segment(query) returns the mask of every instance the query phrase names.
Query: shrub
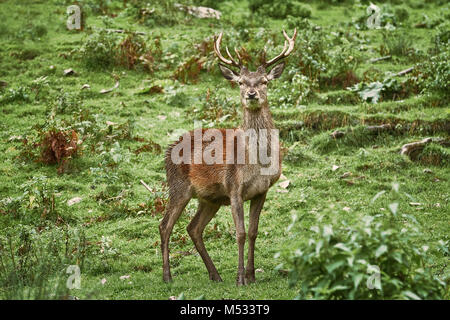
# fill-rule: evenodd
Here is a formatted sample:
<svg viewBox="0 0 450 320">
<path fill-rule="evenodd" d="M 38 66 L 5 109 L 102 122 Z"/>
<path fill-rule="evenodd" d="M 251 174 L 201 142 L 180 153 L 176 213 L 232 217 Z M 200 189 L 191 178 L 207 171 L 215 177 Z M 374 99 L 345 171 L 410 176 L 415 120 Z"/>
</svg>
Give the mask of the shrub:
<svg viewBox="0 0 450 320">
<path fill-rule="evenodd" d="M 403 22 L 407 20 L 408 20 L 409 16 L 409 12 L 406 8 L 400 7 L 396 7 L 394 13 L 395 11 L 395 16 L 397 17 L 399 21 Z"/>
<path fill-rule="evenodd" d="M 271 104 L 277 105 L 280 108 L 289 108 L 296 107 L 302 104 L 304 104 L 310 101 L 316 97 L 315 90 L 319 89 L 318 88 L 318 83 L 315 81 L 311 81 L 308 77 L 303 75 L 299 72 L 295 73 L 290 82 L 282 82 L 275 84 L 276 86 L 272 89 L 269 97 L 270 101 L 274 101 Z M 295 70 L 291 70 L 292 73 Z"/>
<path fill-rule="evenodd" d="M 118 63 L 123 66 L 127 67 L 128 69 L 132 69 L 139 60 L 140 56 L 141 56 L 145 53 L 146 45 L 145 41 L 139 36 L 135 34 L 129 34 L 118 46 Z"/>
<path fill-rule="evenodd" d="M 418 234 L 416 221 L 411 217 L 404 214 L 403 218 L 411 222 L 411 227 L 405 227 L 400 230 L 394 227 L 398 222 L 388 221 L 380 215 L 364 217 L 359 225 L 349 224 L 339 216 L 334 224 L 310 227 L 314 234 L 311 238 L 304 242 L 296 244 L 297 249 L 287 251 L 284 257 L 290 268 L 289 275 L 289 282 L 291 286 L 299 284 L 300 291 L 298 298 L 329 299 L 440 299 L 444 298 L 446 284 L 432 273 L 428 267 L 430 263 L 429 253 L 429 246 L 418 246 L 414 239 Z M 393 213 L 397 211 L 398 202 L 390 206 Z"/>
<path fill-rule="evenodd" d="M 235 121 L 238 115 L 239 105 L 237 101 L 233 97 L 230 98 L 227 93 L 223 90 L 219 88 L 215 88 L 212 90 L 208 89 L 206 97 L 203 101 L 200 110 L 194 110 L 194 113 L 190 113 L 197 119 L 200 119 L 216 126 L 225 126 L 231 121 Z"/>
<path fill-rule="evenodd" d="M 0 298 L 5 299 L 69 299 L 69 290 L 66 285 L 69 276 L 66 272 L 69 265 L 78 265 L 82 270 L 87 250 L 87 244 L 84 233 L 77 229 L 62 228 L 55 226 L 45 228 L 44 231 L 39 232 L 33 227 L 20 226 L 19 230 L 5 230 L 0 237 Z"/>
<path fill-rule="evenodd" d="M 283 19 L 290 15 L 295 17 L 308 18 L 311 16 L 312 12 L 311 7 L 297 1 L 287 0 L 289 1 L 277 0 L 273 1 L 269 0 L 257 0 L 251 2 L 249 6 L 252 12 L 256 12 L 262 15 L 266 15 L 275 18 L 279 19 Z"/>
<path fill-rule="evenodd" d="M 417 160 L 421 162 L 422 164 L 429 165 L 444 166 L 448 164 L 450 160 L 450 152 L 449 148 L 447 148 L 438 144 L 433 143 L 426 145 L 417 157 Z"/>
<path fill-rule="evenodd" d="M 7 104 L 15 102 L 28 102 L 31 100 L 30 97 L 30 90 L 26 87 L 21 86 L 16 89 L 11 88 L 7 90 L 4 94 L 0 96 L 0 105 L 5 104 Z"/>
<path fill-rule="evenodd" d="M 118 37 L 115 33 L 109 32 L 105 30 L 99 30 L 99 31 L 92 33 L 83 44 L 80 49 L 81 59 L 84 64 L 89 68 L 96 69 L 107 68 L 114 64 L 116 60 L 116 49 Z"/>
<path fill-rule="evenodd" d="M 448 89 L 450 85 L 450 66 L 448 62 L 450 58 L 450 51 L 447 46 L 447 50 L 446 50 L 435 56 L 433 56 L 427 61 L 419 65 L 419 72 L 421 72 L 417 81 L 424 91 L 429 92 L 436 92 L 441 93 L 445 96 L 449 95 Z"/>
<path fill-rule="evenodd" d="M 383 40 L 380 51 L 380 55 L 385 55 L 390 54 L 388 55 L 405 56 L 411 49 L 412 41 L 407 37 L 398 32 L 392 31 L 384 31 L 383 34 Z"/>
<path fill-rule="evenodd" d="M 378 81 L 367 83 L 369 82 L 361 82 L 347 89 L 354 92 L 357 92 L 362 100 L 374 103 L 387 100 L 396 100 L 406 98 L 412 93 L 418 93 L 419 87 L 415 76 L 411 77 L 399 78 L 395 74 L 387 73 L 382 82 Z M 415 74 L 417 74 L 416 70 Z"/>
</svg>

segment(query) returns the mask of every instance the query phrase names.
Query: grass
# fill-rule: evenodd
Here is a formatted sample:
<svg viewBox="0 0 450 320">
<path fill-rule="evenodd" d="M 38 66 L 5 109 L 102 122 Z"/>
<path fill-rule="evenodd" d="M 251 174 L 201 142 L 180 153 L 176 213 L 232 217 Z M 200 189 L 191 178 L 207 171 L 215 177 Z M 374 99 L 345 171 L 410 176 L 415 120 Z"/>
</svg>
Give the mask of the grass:
<svg viewBox="0 0 450 320">
<path fill-rule="evenodd" d="M 132 17 L 121 14 L 121 2 L 115 2 L 114 28 L 132 29 L 150 33 L 148 44 L 158 35 L 165 54 L 174 53 L 173 61 L 159 61 L 162 67 L 154 72 L 117 66 L 94 70 L 80 60 L 76 53 L 86 40 L 86 33 L 65 30 L 65 1 L 39 1 L 27 2 L 7 0 L 0 3 L 0 17 L 5 27 L 0 35 L 0 79 L 8 83 L 2 95 L 9 89 L 29 88 L 34 79 L 46 75 L 49 85 L 41 90 L 37 98 L 29 91 L 30 99 L 14 99 L 0 105 L 0 199 L 23 197 L 20 203 L 25 213 L 21 217 L 0 209 L 0 233 L 3 237 L 25 225 L 37 230 L 37 236 L 44 238 L 52 233 L 52 225 L 59 224 L 71 230 L 84 230 L 88 248 L 82 271 L 81 289 L 70 290 L 70 295 L 85 299 L 164 299 L 184 293 L 187 298 L 228 299 L 291 299 L 297 296 L 297 287 L 288 287 L 288 277 L 276 268 L 281 262 L 273 256 L 294 241 L 297 234 L 286 228 L 297 213 L 302 230 L 308 230 L 331 205 L 345 219 L 357 221 L 364 215 L 387 210 L 388 199 L 370 202 L 378 192 L 389 189 L 394 181 L 407 196 L 399 209 L 414 216 L 423 227 L 422 237 L 416 241 L 426 245 L 449 239 L 449 191 L 448 148 L 434 145 L 426 148 L 422 162 L 414 162 L 398 153 L 403 144 L 432 136 L 448 138 L 449 109 L 448 100 L 440 96 L 414 95 L 400 101 L 384 101 L 378 104 L 361 103 L 338 89 L 321 88 L 322 98 L 301 106 L 281 109 L 276 98 L 269 98 L 275 121 L 282 130 L 283 143 L 290 151 L 283 165 L 283 173 L 291 182 L 286 193 L 278 192 L 275 185 L 269 193 L 261 217 L 255 257 L 257 283 L 244 287 L 236 287 L 237 253 L 233 221 L 228 207 L 222 208 L 205 230 L 206 246 L 224 282 L 216 283 L 209 281 L 206 269 L 186 231 L 186 227 L 196 210 L 196 200 L 190 203 L 173 230 L 171 246 L 173 284 L 163 283 L 158 225 L 163 212 L 152 209 L 158 196 L 165 196 L 163 152 L 134 152 L 152 140 L 164 149 L 183 130 L 191 129 L 208 91 L 216 91 L 238 103 L 238 89 L 230 87 L 220 75 L 214 61 L 210 72 L 202 70 L 197 81 L 184 84 L 173 80 L 172 76 L 179 64 L 197 51 L 192 45 L 221 30 L 235 31 L 229 22 L 221 23 L 187 17 L 187 24 L 152 27 L 137 23 Z M 60 92 L 75 96 L 74 102 L 53 112 L 55 119 L 74 125 L 75 121 L 88 132 L 79 155 L 69 161 L 63 175 L 57 172 L 58 164 L 48 165 L 21 156 L 24 150 L 23 139 L 37 137 L 36 125 L 47 125 Z M 357 32 L 346 13 L 354 11 L 351 5 L 323 7 L 312 3 L 312 22 L 329 29 L 349 22 L 351 32 Z M 431 45 L 430 30 L 411 27 L 424 10 L 431 15 L 449 7 L 427 4 L 425 9 L 410 9 L 409 19 L 400 28 L 404 35 L 414 41 L 414 47 L 426 51 Z M 30 204 L 32 195 L 37 199 L 45 192 L 36 184 L 37 191 L 24 192 L 23 185 L 36 177 L 41 177 L 50 186 L 46 192 L 55 200 L 55 216 L 42 218 L 45 202 Z M 366 61 L 378 55 L 382 34 L 376 30 L 359 31 L 367 39 L 363 62 L 356 71 L 358 77 L 374 66 Z M 391 123 L 410 128 L 400 133 L 366 137 L 361 125 Z M 390 71 L 397 72 L 410 66 L 411 62 L 405 57 L 396 57 L 375 65 L 381 72 Z M 425 266 L 441 277 L 449 277 L 448 256 L 433 252 L 433 264 Z M 225 15 L 238 17 L 247 10 L 247 2 L 234 2 L 238 10 L 228 2 L 219 5 Z M 90 11 L 85 22 L 88 28 L 106 28 L 100 15 Z M 140 94 L 140 89 L 162 80 L 163 93 Z M 329 134 L 336 129 L 349 130 L 349 136 L 340 141 L 330 141 Z M 266 19 L 266 28 L 273 31 L 279 30 L 285 25 L 283 20 Z M 100 90 L 113 87 L 117 78 L 120 86 L 108 94 L 101 94 Z M 48 32 L 26 33 L 34 26 L 44 26 Z M 139 183 L 141 179 L 157 191 L 152 195 Z M 236 125 L 240 120 L 231 119 L 215 125 L 225 126 Z M 73 68 L 77 74 L 64 77 L 63 70 Z M 68 206 L 67 201 L 76 197 L 82 198 L 81 202 Z M 0 297 L 6 297 L 7 288 L 0 288 Z M 11 236 L 19 248 L 21 242 L 18 237 Z M 107 236 L 107 249 L 101 238 Z M 365 8 L 357 8 L 358 14 L 364 13 Z M 227 41 L 238 41 L 227 34 Z M 246 204 L 246 222 L 250 205 Z M 80 90 L 85 83 L 91 88 Z M 279 81 L 287 81 L 286 73 Z M 410 202 L 422 204 L 413 207 Z"/>
</svg>

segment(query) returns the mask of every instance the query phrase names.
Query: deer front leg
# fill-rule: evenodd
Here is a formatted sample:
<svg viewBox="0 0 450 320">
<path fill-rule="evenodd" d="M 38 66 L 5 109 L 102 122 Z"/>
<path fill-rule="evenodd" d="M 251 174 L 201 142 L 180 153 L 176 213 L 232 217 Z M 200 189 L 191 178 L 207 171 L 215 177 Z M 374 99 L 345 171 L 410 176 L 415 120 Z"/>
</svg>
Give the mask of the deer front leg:
<svg viewBox="0 0 450 320">
<path fill-rule="evenodd" d="M 249 237 L 248 257 L 246 271 L 246 279 L 247 283 L 251 283 L 255 282 L 254 254 L 255 244 L 256 239 L 258 231 L 259 217 L 265 201 L 266 197 L 266 193 L 259 195 L 251 200 L 250 209 L 249 220 L 248 239 Z"/>
<path fill-rule="evenodd" d="M 231 197 L 231 206 L 232 214 L 236 229 L 236 236 L 238 247 L 238 261 L 237 284 L 238 286 L 246 284 L 245 279 L 244 256 L 244 251 L 245 239 L 246 235 L 245 233 L 244 214 L 242 197 L 237 195 Z"/>
</svg>

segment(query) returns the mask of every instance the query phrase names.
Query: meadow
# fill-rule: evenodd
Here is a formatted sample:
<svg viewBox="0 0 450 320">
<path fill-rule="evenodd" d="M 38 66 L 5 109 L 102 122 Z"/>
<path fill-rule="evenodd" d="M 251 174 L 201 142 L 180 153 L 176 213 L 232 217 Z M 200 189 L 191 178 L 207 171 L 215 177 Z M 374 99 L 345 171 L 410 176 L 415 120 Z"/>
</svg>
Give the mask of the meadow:
<svg viewBox="0 0 450 320">
<path fill-rule="evenodd" d="M 376 9 L 364 0 L 281 1 L 195 0 L 126 1 L 0 0 L 0 299 L 14 299 L 310 299 L 449 299 L 449 222 L 450 158 L 449 57 L 450 13 L 447 1 L 374 1 Z M 236 47 L 249 67 L 255 70 L 265 45 L 269 56 L 275 56 L 283 47 L 283 28 L 290 36 L 296 27 L 298 31 L 296 45 L 281 78 L 271 82 L 268 91 L 270 107 L 285 151 L 282 179 L 270 189 L 261 215 L 255 253 L 256 283 L 241 287 L 236 287 L 237 249 L 234 224 L 229 207 L 222 207 L 204 231 L 205 244 L 224 282 L 212 282 L 185 228 L 198 208 L 196 200 L 191 201 L 175 226 L 170 243 L 173 283 L 163 283 L 159 229 L 167 199 L 164 153 L 167 146 L 200 121 L 204 127 L 230 128 L 240 125 L 241 111 L 238 88 L 222 78 L 213 49 L 214 36 L 224 31 L 223 46 Z M 69 30 L 67 7 L 76 3 L 81 9 L 81 30 Z M 200 18 L 188 12 L 191 5 L 211 7 L 221 12 L 220 18 Z M 80 288 L 67 288 L 68 266 L 78 265 L 81 278 Z M 151 193 L 140 183 L 141 179 L 151 188 Z M 248 222 L 248 202 L 245 207 Z"/>
</svg>

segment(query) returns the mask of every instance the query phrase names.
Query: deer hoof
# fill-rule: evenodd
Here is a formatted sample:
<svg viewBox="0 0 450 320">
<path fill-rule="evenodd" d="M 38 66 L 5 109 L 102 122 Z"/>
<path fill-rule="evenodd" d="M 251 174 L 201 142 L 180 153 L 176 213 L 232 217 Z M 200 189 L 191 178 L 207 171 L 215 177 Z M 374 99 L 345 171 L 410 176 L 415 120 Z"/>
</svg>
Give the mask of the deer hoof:
<svg viewBox="0 0 450 320">
<path fill-rule="evenodd" d="M 163 281 L 167 283 L 172 282 L 172 278 L 170 274 L 163 274 Z"/>
<path fill-rule="evenodd" d="M 245 277 L 243 275 L 239 275 L 236 282 L 237 286 L 243 286 L 247 284 Z"/>
<path fill-rule="evenodd" d="M 223 281 L 219 274 L 213 274 L 209 276 L 210 280 L 217 282 L 223 282 Z"/>
</svg>

